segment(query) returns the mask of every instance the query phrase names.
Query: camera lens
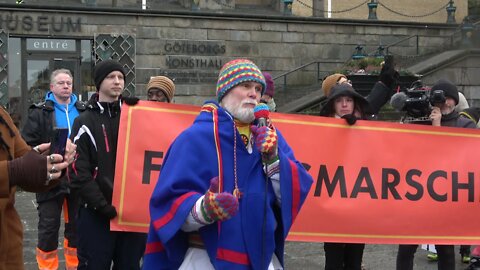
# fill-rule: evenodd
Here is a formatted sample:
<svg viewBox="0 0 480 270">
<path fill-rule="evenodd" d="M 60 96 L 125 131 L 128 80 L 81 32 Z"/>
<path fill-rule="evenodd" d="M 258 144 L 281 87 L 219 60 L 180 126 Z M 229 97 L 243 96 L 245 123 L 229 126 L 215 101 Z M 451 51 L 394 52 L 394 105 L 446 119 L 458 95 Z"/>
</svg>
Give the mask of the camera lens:
<svg viewBox="0 0 480 270">
<path fill-rule="evenodd" d="M 442 103 L 441 104 L 445 103 L 446 99 L 445 95 L 443 90 L 434 90 L 431 95 L 431 105 L 438 104 Z"/>
</svg>

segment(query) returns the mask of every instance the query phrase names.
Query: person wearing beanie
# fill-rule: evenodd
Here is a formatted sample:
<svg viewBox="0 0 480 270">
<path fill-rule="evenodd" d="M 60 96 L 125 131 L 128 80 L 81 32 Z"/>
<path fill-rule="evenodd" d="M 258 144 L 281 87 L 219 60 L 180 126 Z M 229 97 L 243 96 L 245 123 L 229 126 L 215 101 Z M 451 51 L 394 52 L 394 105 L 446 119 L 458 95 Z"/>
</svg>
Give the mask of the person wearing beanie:
<svg viewBox="0 0 480 270">
<path fill-rule="evenodd" d="M 276 110 L 276 105 L 273 97 L 275 88 L 274 82 L 270 73 L 266 72 L 261 72 L 264 76 L 266 84 L 266 88 L 265 92 L 262 96 L 261 98 L 261 102 L 267 104 L 268 107 L 271 112 L 275 112 Z"/>
<path fill-rule="evenodd" d="M 147 99 L 150 101 L 154 101 L 171 103 L 173 99 L 175 91 L 175 85 L 173 81 L 169 78 L 165 76 L 155 76 L 150 78 L 150 80 L 147 85 Z"/>
<path fill-rule="evenodd" d="M 477 125 L 468 119 L 459 117 L 459 113 L 455 108 L 459 101 L 459 93 L 457 88 L 451 81 L 444 79 L 440 79 L 433 85 L 430 91 L 431 100 L 433 104 L 432 110 L 430 116 L 433 126 L 443 126 L 460 127 L 464 127 L 471 128 Z M 436 96 L 442 96 L 445 98 L 438 101 L 437 100 Z"/>
<path fill-rule="evenodd" d="M 445 79 L 440 79 L 430 88 L 430 99 L 432 103 L 432 109 L 429 116 L 432 122 L 432 126 L 443 126 L 465 128 L 476 128 L 476 123 L 467 117 L 460 117 L 460 115 L 455 108 L 459 101 L 459 95 L 457 87 L 450 81 Z M 396 263 L 396 269 L 409 270 L 413 269 L 414 259 L 414 255 L 418 247 L 418 244 L 413 244 L 409 245 L 399 245 Z M 455 269 L 455 254 L 453 245 L 435 245 L 438 257 L 438 269 Z M 437 145 L 437 147 L 441 147 L 441 145 Z M 463 261 L 463 253 L 462 256 Z"/>
<path fill-rule="evenodd" d="M 261 96 L 265 93 L 267 84 L 261 70 L 249 59 L 235 59 L 226 63 L 219 72 L 216 90 L 217 100 L 205 102 L 194 123 L 177 137 L 170 147 L 162 165 L 162 171 L 150 200 L 150 223 L 143 269 L 154 269 L 161 265 L 173 269 L 284 269 L 283 253 L 286 236 L 307 195 L 313 180 L 299 161 L 295 159 L 293 151 L 269 118 L 269 108 L 264 104 L 259 104 Z"/>
<path fill-rule="evenodd" d="M 110 231 L 110 220 L 117 216 L 117 210 L 112 204 L 118 133 L 119 129 L 121 106 L 121 95 L 124 90 L 125 82 L 125 71 L 119 62 L 112 60 L 105 60 L 96 65 L 94 71 L 94 79 L 97 91 L 87 103 L 87 110 L 77 118 L 73 126 L 71 137 L 77 145 L 77 155 L 69 174 L 72 190 L 78 197 L 80 207 L 78 211 L 77 228 L 78 243 L 77 247 L 78 269 L 110 269 L 113 262 L 113 268 L 130 269 L 140 269 L 140 262 L 145 249 L 146 234 L 142 233 Z"/>
</svg>

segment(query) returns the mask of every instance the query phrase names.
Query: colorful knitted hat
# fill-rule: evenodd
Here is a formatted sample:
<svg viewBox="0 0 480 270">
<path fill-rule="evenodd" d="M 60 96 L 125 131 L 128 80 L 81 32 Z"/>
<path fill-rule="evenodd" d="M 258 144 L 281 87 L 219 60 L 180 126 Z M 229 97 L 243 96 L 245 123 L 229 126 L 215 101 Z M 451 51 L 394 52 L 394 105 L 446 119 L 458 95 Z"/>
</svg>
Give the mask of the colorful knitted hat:
<svg viewBox="0 0 480 270">
<path fill-rule="evenodd" d="M 259 68 L 251 61 L 247 59 L 235 59 L 225 64 L 220 71 L 218 79 L 216 88 L 217 98 L 219 102 L 227 93 L 231 89 L 239 84 L 243 82 L 251 81 L 260 83 L 262 86 L 262 96 L 266 89 L 266 84 L 265 79 Z"/>
<path fill-rule="evenodd" d="M 165 76 L 155 76 L 150 78 L 150 80 L 147 85 L 147 92 L 152 88 L 156 88 L 161 90 L 164 93 L 168 100 L 168 102 L 171 102 L 173 98 L 175 91 L 175 86 L 173 81 L 169 78 Z"/>
</svg>

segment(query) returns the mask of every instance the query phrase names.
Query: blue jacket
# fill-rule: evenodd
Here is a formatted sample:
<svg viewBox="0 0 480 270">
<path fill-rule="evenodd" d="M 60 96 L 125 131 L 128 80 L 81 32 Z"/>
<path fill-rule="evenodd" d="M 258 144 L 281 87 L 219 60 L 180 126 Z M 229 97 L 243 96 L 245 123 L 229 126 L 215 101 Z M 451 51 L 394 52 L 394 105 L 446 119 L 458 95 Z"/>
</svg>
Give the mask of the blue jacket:
<svg viewBox="0 0 480 270">
<path fill-rule="evenodd" d="M 184 259 L 185 253 L 188 248 L 188 234 L 180 229 L 194 204 L 208 190 L 211 178 L 218 176 L 223 185 L 223 191 L 232 193 L 234 188 L 234 132 L 239 132 L 235 129 L 230 114 L 213 102 L 207 102 L 193 124 L 176 138 L 165 157 L 160 176 L 150 201 L 150 214 L 151 220 L 143 269 L 178 269 Z M 313 181 L 311 177 L 295 158 L 292 151 L 277 129 L 279 140 L 281 206 L 277 204 L 271 181 L 266 181 L 260 154 L 255 148 L 249 155 L 238 133 L 236 145 L 238 185 L 242 195 L 239 201 L 239 212 L 228 220 L 207 225 L 199 229 L 200 236 L 205 246 L 211 262 L 216 269 L 267 269 L 274 252 L 283 265 L 284 241 L 294 220 L 300 209 Z"/>
</svg>

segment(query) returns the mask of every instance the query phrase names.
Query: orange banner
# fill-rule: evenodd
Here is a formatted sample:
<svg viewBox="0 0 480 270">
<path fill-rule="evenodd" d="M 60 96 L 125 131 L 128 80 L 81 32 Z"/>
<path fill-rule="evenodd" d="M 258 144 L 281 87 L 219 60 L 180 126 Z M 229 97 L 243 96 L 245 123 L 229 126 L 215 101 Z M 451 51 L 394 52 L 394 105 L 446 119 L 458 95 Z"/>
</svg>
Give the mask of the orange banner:
<svg viewBox="0 0 480 270">
<path fill-rule="evenodd" d="M 478 177 L 480 138 L 480 132 L 472 129 L 444 128 L 371 121 L 359 121 L 353 126 L 346 125 L 342 119 L 271 113 L 272 121 L 285 137 L 294 150 L 296 158 L 303 163 L 315 180 L 304 205 L 289 235 L 289 240 L 298 241 L 384 243 L 478 244 L 480 240 L 480 219 L 474 218 L 480 211 L 480 187 Z M 163 159 L 170 144 L 179 133 L 191 124 L 199 111 L 200 107 L 141 101 L 137 106 L 123 106 L 120 126 L 113 200 L 119 214 L 110 226 L 114 230 L 147 232 L 149 219 L 148 203 L 161 169 Z"/>
</svg>

